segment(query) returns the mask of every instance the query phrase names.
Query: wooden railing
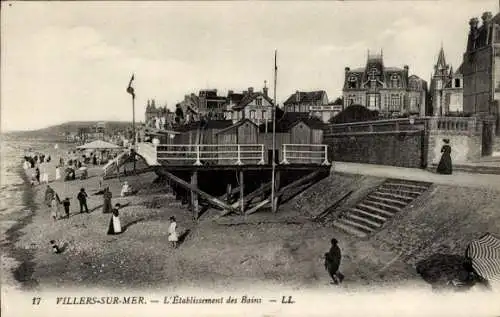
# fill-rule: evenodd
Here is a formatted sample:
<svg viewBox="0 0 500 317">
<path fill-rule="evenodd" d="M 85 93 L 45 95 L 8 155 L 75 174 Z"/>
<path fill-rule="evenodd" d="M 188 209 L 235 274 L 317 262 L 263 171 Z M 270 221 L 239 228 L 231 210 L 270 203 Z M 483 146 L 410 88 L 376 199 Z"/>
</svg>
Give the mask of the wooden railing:
<svg viewBox="0 0 500 317">
<path fill-rule="evenodd" d="M 289 164 L 293 163 L 298 164 L 310 163 L 315 164 L 329 165 L 328 156 L 328 146 L 323 144 L 284 144 L 282 152 L 283 154 L 283 159 L 281 164 Z"/>
<path fill-rule="evenodd" d="M 215 164 L 239 165 L 248 164 L 264 164 L 264 145 L 260 144 L 212 144 L 208 145 L 184 144 L 161 144 L 156 147 L 157 159 L 160 162 L 171 162 L 171 164 L 194 164 L 192 165 Z"/>
</svg>

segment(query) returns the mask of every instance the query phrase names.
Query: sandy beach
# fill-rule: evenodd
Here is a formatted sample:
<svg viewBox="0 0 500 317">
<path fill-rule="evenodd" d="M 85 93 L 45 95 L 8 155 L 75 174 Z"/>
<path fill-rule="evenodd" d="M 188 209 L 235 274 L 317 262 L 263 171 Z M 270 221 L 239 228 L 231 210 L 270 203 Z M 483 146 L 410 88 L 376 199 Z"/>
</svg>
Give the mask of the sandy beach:
<svg viewBox="0 0 500 317">
<path fill-rule="evenodd" d="M 342 287 L 347 288 L 388 285 L 405 279 L 410 283 L 422 283 L 412 266 L 396 261 L 391 263 L 390 274 L 386 274 L 388 264 L 395 256 L 392 252 L 378 250 L 332 229 L 331 225 L 308 221 L 300 210 L 288 211 L 285 205 L 280 211 L 280 216 L 258 213 L 248 217 L 250 223 L 234 221 L 220 222 L 217 210 L 209 210 L 196 223 L 192 220 L 190 211 L 172 196 L 163 185 L 155 184 L 156 175 L 151 172 L 136 175 L 104 180 L 113 193 L 113 203 L 127 204 L 119 213 L 124 233 L 114 236 L 106 235 L 111 215 L 102 213 L 103 195 L 94 195 L 99 189 L 99 176 L 103 168 L 90 166 L 88 180 L 54 181 L 56 161 L 61 153 L 52 153 L 53 160 L 48 166 L 50 185 L 62 199 L 68 196 L 71 200 L 71 218 L 54 221 L 50 216 L 50 209 L 44 202 L 44 196 L 47 185 L 34 185 L 33 203 L 37 206 L 36 211 L 14 226 L 8 233 L 13 244 L 13 254 L 20 264 L 14 269 L 14 277 L 24 288 L 49 289 L 56 287 L 72 287 L 126 289 L 175 289 L 181 287 L 219 287 L 230 288 L 259 282 L 296 289 L 313 288 L 330 285 L 330 279 L 324 268 L 323 255 L 328 249 L 331 237 L 337 237 L 344 252 L 341 270 L 346 277 Z M 182 241 L 178 249 L 173 249 L 167 239 L 168 220 L 171 215 L 176 217 Z M 89 195 L 88 206 L 91 212 L 80 214 L 76 196 L 80 188 L 85 188 Z M 124 180 L 140 191 L 134 196 L 120 197 L 120 191 Z M 52 254 L 49 240 L 55 240 L 65 251 L 61 254 Z"/>
</svg>

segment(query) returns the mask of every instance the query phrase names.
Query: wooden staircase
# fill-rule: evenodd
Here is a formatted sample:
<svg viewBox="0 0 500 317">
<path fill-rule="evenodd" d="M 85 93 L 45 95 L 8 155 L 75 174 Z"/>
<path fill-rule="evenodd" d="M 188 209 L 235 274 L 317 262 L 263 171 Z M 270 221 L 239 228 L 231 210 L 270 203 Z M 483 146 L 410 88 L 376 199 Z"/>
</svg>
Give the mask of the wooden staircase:
<svg viewBox="0 0 500 317">
<path fill-rule="evenodd" d="M 428 190 L 432 183 L 412 181 L 396 179 L 388 179 L 365 197 L 364 199 L 355 206 L 348 209 L 340 215 L 340 217 L 333 222 L 334 226 L 350 234 L 363 238 L 380 229 L 385 223 L 389 219 L 402 210 L 422 194 Z"/>
</svg>

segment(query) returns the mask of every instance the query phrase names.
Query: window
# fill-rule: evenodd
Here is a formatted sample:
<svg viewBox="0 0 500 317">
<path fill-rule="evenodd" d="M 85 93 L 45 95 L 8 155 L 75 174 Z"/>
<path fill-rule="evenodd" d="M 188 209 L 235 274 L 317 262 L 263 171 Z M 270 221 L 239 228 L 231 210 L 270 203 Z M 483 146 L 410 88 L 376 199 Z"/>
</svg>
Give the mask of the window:
<svg viewBox="0 0 500 317">
<path fill-rule="evenodd" d="M 377 74 L 378 76 L 379 72 L 374 66 L 368 73 L 369 79 L 372 80 L 376 80 L 377 78 Z"/>
<path fill-rule="evenodd" d="M 357 78 L 356 76 L 350 76 L 348 80 L 348 87 L 351 88 L 356 88 Z"/>
<path fill-rule="evenodd" d="M 255 110 L 251 110 L 250 113 L 250 119 L 255 119 L 256 110 L 255 112 Z"/>
<path fill-rule="evenodd" d="M 262 110 L 262 119 L 266 119 L 266 110 Z"/>
<path fill-rule="evenodd" d="M 414 90 L 418 90 L 419 88 L 418 81 L 416 80 L 411 80 L 409 84 L 410 85 L 410 89 Z"/>
<path fill-rule="evenodd" d="M 455 88 L 460 88 L 460 79 L 458 78 L 457 77 L 454 81 L 455 84 L 454 85 Z"/>
<path fill-rule="evenodd" d="M 378 109 L 377 95 L 373 94 L 369 94 L 371 95 L 368 95 L 368 108 L 371 109 Z"/>
<path fill-rule="evenodd" d="M 400 84 L 400 79 L 398 75 L 397 74 L 393 74 L 391 77 L 391 81 L 393 89 L 394 88 L 399 88 Z"/>
<path fill-rule="evenodd" d="M 400 96 L 397 94 L 391 94 L 390 107 L 389 111 L 399 111 L 400 105 Z"/>
<path fill-rule="evenodd" d="M 256 105 L 258 106 L 262 106 L 262 97 L 261 99 L 260 97 L 256 99 Z"/>
<path fill-rule="evenodd" d="M 416 112 L 414 111 L 418 110 L 417 103 L 417 97 L 411 97 L 410 100 L 410 112 Z"/>
</svg>

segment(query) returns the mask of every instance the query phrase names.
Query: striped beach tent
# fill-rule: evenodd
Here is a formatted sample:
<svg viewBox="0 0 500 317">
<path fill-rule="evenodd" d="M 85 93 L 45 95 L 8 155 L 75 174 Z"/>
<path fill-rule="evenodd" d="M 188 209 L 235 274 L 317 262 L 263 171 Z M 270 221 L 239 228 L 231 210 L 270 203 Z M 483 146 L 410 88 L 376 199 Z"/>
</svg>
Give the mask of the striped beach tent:
<svg viewBox="0 0 500 317">
<path fill-rule="evenodd" d="M 500 281 L 500 238 L 497 237 L 489 233 L 487 233 L 480 238 L 471 241 L 466 250 L 466 257 L 470 259 L 474 271 L 483 278 L 489 281 Z"/>
</svg>

